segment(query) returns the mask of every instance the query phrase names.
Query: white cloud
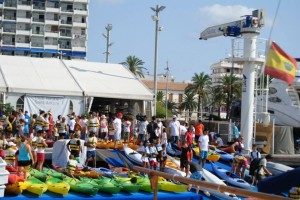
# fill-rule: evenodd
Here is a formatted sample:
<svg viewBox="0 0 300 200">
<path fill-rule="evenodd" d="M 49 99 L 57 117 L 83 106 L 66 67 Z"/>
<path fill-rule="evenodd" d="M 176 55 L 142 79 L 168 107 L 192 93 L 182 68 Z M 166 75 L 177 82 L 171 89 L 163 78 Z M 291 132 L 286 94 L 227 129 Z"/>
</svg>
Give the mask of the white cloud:
<svg viewBox="0 0 300 200">
<path fill-rule="evenodd" d="M 252 14 L 252 11 L 256 9 L 252 8 L 249 8 L 245 6 L 239 5 L 226 5 L 226 6 L 218 4 L 213 4 L 215 5 L 199 8 L 200 14 L 201 25 L 216 25 L 238 20 L 242 18 L 239 18 L 244 15 L 248 15 Z"/>
</svg>

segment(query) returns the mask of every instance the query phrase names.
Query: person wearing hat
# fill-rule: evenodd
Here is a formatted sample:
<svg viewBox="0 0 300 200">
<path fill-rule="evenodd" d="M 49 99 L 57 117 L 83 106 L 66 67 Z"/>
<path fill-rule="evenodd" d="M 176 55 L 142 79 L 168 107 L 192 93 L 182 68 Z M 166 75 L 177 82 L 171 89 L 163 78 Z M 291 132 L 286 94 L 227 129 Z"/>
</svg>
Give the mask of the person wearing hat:
<svg viewBox="0 0 300 200">
<path fill-rule="evenodd" d="M 73 155 L 75 159 L 79 162 L 79 158 L 80 154 L 82 151 L 80 139 L 80 134 L 76 133 L 72 136 L 72 137 L 70 141 L 68 142 L 67 147 L 67 148 L 71 154 L 72 155 Z"/>
<path fill-rule="evenodd" d="M 85 144 L 86 147 L 87 145 L 87 156 L 85 164 L 87 167 L 90 159 L 91 157 L 93 161 L 93 167 L 96 168 L 96 149 L 97 141 L 97 137 L 96 137 L 94 132 L 90 132 L 89 136 Z"/>
<path fill-rule="evenodd" d="M 177 121 L 177 116 L 175 115 L 173 115 L 173 119 L 174 120 L 170 121 L 169 127 L 171 139 L 171 141 L 177 144 L 179 138 L 180 124 L 178 120 Z"/>
<path fill-rule="evenodd" d="M 48 146 L 45 139 L 46 135 L 46 131 L 40 130 L 37 133 L 37 141 L 36 139 L 37 147 L 37 164 L 36 169 L 40 171 L 42 171 L 43 164 L 45 160 L 45 148 L 49 147 Z"/>
<path fill-rule="evenodd" d="M 15 165 L 15 161 L 16 157 L 15 155 L 17 151 L 16 144 L 12 142 L 8 142 L 7 145 L 7 149 L 5 151 L 5 160 L 7 164 L 8 165 L 14 167 Z"/>
<path fill-rule="evenodd" d="M 108 139 L 108 122 L 105 115 L 101 115 L 100 120 L 100 133 L 99 138 L 103 141 Z"/>
<path fill-rule="evenodd" d="M 96 114 L 96 112 L 92 112 L 91 117 L 88 122 L 88 132 L 93 132 L 98 133 L 99 129 L 99 126 L 100 124 Z"/>
<path fill-rule="evenodd" d="M 18 169 L 19 173 L 24 173 L 24 177 L 26 181 L 29 175 L 28 170 L 30 167 L 30 165 L 34 165 L 33 157 L 31 151 L 31 147 L 28 143 L 27 140 L 28 140 L 26 136 L 22 136 L 19 138 L 21 138 L 20 142 L 18 145 Z"/>
</svg>

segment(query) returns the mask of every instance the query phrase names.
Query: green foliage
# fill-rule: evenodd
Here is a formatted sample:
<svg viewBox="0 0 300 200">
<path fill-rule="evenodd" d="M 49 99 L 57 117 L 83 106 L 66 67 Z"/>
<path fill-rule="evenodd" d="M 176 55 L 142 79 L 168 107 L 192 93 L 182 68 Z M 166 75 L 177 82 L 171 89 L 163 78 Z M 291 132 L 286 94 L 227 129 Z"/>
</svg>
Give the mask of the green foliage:
<svg viewBox="0 0 300 200">
<path fill-rule="evenodd" d="M 135 76 L 140 76 L 138 77 L 144 78 L 144 74 L 143 70 L 147 70 L 145 69 L 147 68 L 143 67 L 144 63 L 145 62 L 141 60 L 137 57 L 133 56 L 128 56 L 126 59 L 126 61 L 119 63 L 121 64 L 129 69 Z"/>
<path fill-rule="evenodd" d="M 166 114 L 165 104 L 162 102 L 157 102 L 156 109 L 156 117 L 159 118 L 164 118 Z M 170 116 L 172 115 L 172 111 L 171 113 L 170 110 L 168 110 L 167 115 Z"/>
<path fill-rule="evenodd" d="M 157 94 L 157 101 L 159 102 L 163 102 L 164 94 L 162 91 L 158 91 Z"/>
<path fill-rule="evenodd" d="M 14 107 L 9 103 L 5 103 L 7 104 L 3 104 L 3 111 L 5 114 L 7 116 L 14 111 Z"/>
</svg>

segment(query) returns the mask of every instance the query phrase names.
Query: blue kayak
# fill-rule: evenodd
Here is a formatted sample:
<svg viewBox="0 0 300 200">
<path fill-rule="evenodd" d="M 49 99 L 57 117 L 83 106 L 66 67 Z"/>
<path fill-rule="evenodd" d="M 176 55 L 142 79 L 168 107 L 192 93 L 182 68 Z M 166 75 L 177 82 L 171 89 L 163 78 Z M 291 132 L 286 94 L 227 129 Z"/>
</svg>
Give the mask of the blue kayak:
<svg viewBox="0 0 300 200">
<path fill-rule="evenodd" d="M 236 175 L 227 170 L 222 168 L 211 162 L 211 164 L 210 162 L 213 171 L 216 175 L 225 181 L 229 184 L 233 186 L 234 186 L 246 189 L 251 189 L 251 185 L 247 182 Z"/>
</svg>

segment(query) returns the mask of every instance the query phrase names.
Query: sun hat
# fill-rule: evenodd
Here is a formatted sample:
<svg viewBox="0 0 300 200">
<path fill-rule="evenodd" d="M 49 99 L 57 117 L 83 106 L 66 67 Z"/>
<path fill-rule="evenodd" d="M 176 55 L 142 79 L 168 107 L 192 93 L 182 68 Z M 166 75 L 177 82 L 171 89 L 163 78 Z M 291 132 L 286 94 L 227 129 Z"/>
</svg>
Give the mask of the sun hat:
<svg viewBox="0 0 300 200">
<path fill-rule="evenodd" d="M 173 118 L 177 118 L 177 116 L 175 115 L 173 115 Z"/>
<path fill-rule="evenodd" d="M 100 115 L 102 116 L 100 117 L 105 119 L 107 117 L 104 115 Z"/>
</svg>

